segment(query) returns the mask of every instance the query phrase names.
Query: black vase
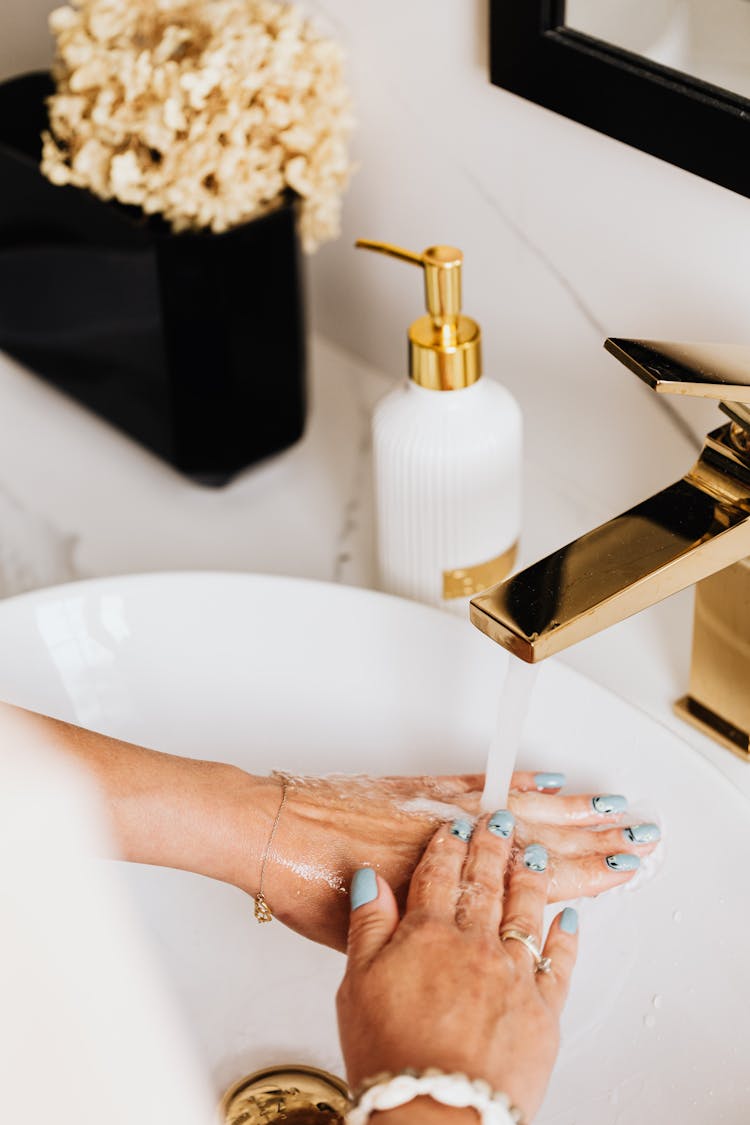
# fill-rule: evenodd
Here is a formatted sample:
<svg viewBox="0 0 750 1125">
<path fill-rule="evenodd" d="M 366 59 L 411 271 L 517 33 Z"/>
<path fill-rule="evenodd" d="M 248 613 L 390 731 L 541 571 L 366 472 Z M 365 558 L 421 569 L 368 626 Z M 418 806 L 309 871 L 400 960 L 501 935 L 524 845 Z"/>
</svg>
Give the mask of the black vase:
<svg viewBox="0 0 750 1125">
<path fill-rule="evenodd" d="M 41 131 L 48 126 L 45 100 L 54 89 L 48 74 L 34 73 L 0 84 L 0 347 L 185 473 L 210 484 L 222 484 L 246 466 L 292 445 L 303 433 L 305 417 L 305 339 L 300 260 L 294 201 L 227 233 L 173 233 L 161 219 L 145 218 L 139 210 L 101 201 L 83 189 L 53 186 L 39 171 Z"/>
</svg>

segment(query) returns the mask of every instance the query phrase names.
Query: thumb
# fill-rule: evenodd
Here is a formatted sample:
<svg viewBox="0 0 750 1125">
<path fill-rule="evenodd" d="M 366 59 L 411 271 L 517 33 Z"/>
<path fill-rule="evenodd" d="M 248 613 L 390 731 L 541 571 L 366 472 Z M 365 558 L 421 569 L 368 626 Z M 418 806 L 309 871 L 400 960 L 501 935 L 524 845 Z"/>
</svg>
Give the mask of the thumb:
<svg viewBox="0 0 750 1125">
<path fill-rule="evenodd" d="M 356 871 L 352 880 L 350 892 L 351 914 L 347 950 L 347 954 L 350 964 L 359 964 L 371 961 L 389 941 L 398 925 L 399 917 L 397 904 L 391 886 L 371 868 L 363 868 Z"/>
</svg>

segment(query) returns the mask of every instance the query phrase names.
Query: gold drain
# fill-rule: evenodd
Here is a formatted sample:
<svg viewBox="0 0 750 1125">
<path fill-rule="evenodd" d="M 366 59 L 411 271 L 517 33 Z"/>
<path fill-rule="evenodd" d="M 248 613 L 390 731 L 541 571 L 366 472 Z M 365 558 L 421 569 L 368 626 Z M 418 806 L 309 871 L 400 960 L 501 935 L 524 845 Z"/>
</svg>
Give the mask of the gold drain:
<svg viewBox="0 0 750 1125">
<path fill-rule="evenodd" d="M 343 1125 L 345 1116 L 351 1104 L 348 1087 L 343 1080 L 320 1069 L 293 1064 L 286 1066 L 263 1069 L 243 1078 L 227 1091 L 221 1102 L 221 1111 L 225 1125 L 269 1125 L 273 1122 L 286 1122 L 290 1125 Z"/>
</svg>

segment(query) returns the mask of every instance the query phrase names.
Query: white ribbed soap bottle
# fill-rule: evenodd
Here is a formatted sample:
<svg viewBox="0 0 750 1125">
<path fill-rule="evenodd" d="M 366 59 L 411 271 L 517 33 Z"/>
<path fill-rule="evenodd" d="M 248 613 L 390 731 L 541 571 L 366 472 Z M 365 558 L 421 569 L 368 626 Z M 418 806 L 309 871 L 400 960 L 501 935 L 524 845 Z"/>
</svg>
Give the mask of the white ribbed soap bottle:
<svg viewBox="0 0 750 1125">
<path fill-rule="evenodd" d="M 380 584 L 383 590 L 468 615 L 468 599 L 505 578 L 514 566 L 520 527 L 521 457 L 521 415 L 518 405 L 505 387 L 481 377 L 481 332 L 475 321 L 461 315 L 461 250 L 437 245 L 420 254 L 362 239 L 357 244 L 424 267 L 427 314 L 409 327 L 410 381 L 381 400 L 373 417 L 373 448 Z"/>
</svg>

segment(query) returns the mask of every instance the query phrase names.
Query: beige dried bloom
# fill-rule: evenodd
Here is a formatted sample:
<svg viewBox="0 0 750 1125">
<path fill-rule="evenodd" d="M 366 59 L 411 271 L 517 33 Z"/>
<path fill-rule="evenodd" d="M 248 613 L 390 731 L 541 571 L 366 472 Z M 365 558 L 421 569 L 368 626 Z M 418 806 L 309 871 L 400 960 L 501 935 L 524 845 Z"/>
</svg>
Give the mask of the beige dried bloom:
<svg viewBox="0 0 750 1125">
<path fill-rule="evenodd" d="M 49 100 L 50 130 L 43 135 L 42 171 L 52 182 L 88 188 L 101 198 L 139 206 L 148 214 L 162 214 L 175 231 L 208 228 L 219 233 L 260 215 L 291 191 L 300 197 L 300 235 L 308 252 L 339 233 L 341 198 L 351 172 L 347 147 L 352 121 L 340 47 L 319 35 L 297 9 L 277 0 L 71 0 L 71 4 L 51 12 L 50 27 L 57 40 L 56 93 Z"/>
</svg>

